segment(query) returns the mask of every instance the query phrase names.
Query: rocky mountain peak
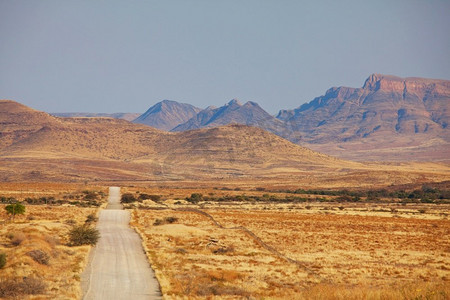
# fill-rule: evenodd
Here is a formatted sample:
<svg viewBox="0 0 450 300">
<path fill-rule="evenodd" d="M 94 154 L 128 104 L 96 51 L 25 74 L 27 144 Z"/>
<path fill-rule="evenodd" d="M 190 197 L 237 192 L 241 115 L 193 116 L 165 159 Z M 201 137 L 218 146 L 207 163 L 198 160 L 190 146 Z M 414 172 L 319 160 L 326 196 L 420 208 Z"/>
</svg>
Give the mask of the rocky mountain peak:
<svg viewBox="0 0 450 300">
<path fill-rule="evenodd" d="M 404 79 L 396 76 L 379 74 L 371 74 L 366 80 L 363 86 L 363 89 L 374 91 L 382 90 L 389 91 L 402 91 L 405 87 L 405 83 L 409 78 Z"/>
<path fill-rule="evenodd" d="M 242 106 L 242 103 L 237 99 L 233 99 L 231 100 L 226 104 L 230 106 L 232 105 L 235 106 Z"/>
<path fill-rule="evenodd" d="M 170 130 L 180 124 L 185 122 L 197 114 L 201 109 L 200 109 L 189 104 L 181 103 L 175 101 L 169 100 L 163 100 L 150 108 L 143 114 L 137 118 L 132 122 L 136 123 L 145 124 L 159 129 L 166 130 Z"/>
</svg>

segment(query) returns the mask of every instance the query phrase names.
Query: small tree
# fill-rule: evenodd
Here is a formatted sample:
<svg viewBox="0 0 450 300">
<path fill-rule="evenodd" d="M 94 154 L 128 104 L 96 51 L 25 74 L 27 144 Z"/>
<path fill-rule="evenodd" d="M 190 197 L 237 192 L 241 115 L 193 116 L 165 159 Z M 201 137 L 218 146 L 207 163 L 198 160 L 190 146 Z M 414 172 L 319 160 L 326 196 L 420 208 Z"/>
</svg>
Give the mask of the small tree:
<svg viewBox="0 0 450 300">
<path fill-rule="evenodd" d="M 91 245 L 95 245 L 100 237 L 100 235 L 99 231 L 95 228 L 84 225 L 80 225 L 82 226 L 75 226 L 71 229 L 69 233 L 69 237 L 70 245 L 72 246 Z"/>
<path fill-rule="evenodd" d="M 203 195 L 199 193 L 195 193 L 191 194 L 191 196 L 186 198 L 187 201 L 193 203 L 197 203 L 203 199 Z"/>
<path fill-rule="evenodd" d="M 19 203 L 13 203 L 15 204 L 10 204 L 4 207 L 7 212 L 7 214 L 11 215 L 12 219 L 14 220 L 16 215 L 25 213 L 25 206 Z"/>
</svg>

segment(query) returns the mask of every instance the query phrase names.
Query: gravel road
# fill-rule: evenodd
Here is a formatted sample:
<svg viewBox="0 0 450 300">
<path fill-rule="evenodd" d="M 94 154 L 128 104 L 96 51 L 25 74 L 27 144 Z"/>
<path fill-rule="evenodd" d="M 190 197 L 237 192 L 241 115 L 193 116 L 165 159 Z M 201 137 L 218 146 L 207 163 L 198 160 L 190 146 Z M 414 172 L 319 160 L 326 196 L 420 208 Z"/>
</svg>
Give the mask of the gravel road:
<svg viewBox="0 0 450 300">
<path fill-rule="evenodd" d="M 81 281 L 83 293 L 83 299 L 87 300 L 94 299 L 103 299 L 107 300 L 120 299 L 161 299 L 161 295 L 158 283 L 144 253 L 139 235 L 129 227 L 130 212 L 122 210 L 120 202 L 120 188 L 116 187 L 110 187 L 109 192 L 108 204 L 107 209 L 101 210 L 97 227 L 100 231 L 101 237 L 95 248 L 93 248 L 90 256 L 88 265 L 82 276 Z"/>
</svg>

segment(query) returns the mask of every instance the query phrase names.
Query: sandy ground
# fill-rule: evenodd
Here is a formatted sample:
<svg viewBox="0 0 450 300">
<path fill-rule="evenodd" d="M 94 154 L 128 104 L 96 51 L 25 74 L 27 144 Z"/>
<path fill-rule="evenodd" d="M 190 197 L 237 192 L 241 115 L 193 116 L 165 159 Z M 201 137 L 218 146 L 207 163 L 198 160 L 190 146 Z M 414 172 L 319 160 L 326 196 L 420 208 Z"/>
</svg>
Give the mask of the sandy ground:
<svg viewBox="0 0 450 300">
<path fill-rule="evenodd" d="M 108 207 L 100 212 L 99 221 L 97 227 L 100 231 L 101 237 L 97 245 L 93 250 L 91 254 L 89 263 L 82 275 L 82 279 L 83 299 L 161 299 L 161 294 L 159 290 L 159 285 L 149 264 L 144 253 L 140 239 L 137 233 L 129 227 L 130 213 L 121 209 L 120 198 L 120 188 L 111 187 L 108 202 Z"/>
</svg>

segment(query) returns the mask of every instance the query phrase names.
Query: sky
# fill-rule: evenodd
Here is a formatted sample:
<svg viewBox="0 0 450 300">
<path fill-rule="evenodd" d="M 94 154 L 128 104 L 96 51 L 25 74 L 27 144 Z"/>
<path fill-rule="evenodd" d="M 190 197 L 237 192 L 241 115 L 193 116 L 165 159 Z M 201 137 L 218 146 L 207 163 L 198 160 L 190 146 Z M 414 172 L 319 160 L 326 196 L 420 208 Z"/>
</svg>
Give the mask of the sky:
<svg viewBox="0 0 450 300">
<path fill-rule="evenodd" d="M 143 112 L 156 103 L 165 99 L 188 103 L 203 108 L 211 105 L 220 106 L 235 98 L 242 102 L 255 101 L 273 115 L 281 109 L 292 109 L 321 95 L 332 86 L 361 87 L 368 76 L 373 73 L 396 75 L 402 77 L 418 77 L 450 79 L 450 1 L 446 0 L 304 1 L 300 0 L 208 0 L 122 1 L 0 0 L 0 99 L 11 99 L 36 109 L 48 112 Z"/>
</svg>

